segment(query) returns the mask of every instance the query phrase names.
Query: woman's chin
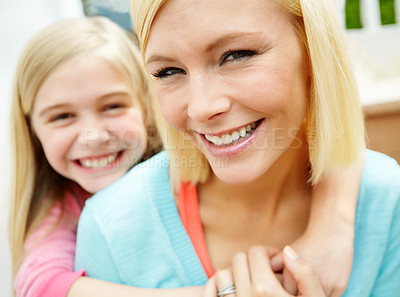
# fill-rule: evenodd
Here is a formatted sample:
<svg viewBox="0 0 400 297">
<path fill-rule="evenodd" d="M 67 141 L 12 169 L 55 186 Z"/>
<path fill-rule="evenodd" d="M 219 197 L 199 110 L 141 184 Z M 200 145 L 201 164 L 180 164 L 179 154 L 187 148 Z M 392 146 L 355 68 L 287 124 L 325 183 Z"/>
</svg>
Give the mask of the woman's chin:
<svg viewBox="0 0 400 297">
<path fill-rule="evenodd" d="M 249 167 L 245 169 L 243 168 L 235 168 L 235 166 L 231 166 L 227 165 L 228 166 L 222 167 L 223 166 L 218 167 L 214 165 L 211 168 L 216 177 L 223 182 L 227 184 L 236 185 L 243 185 L 250 184 L 258 180 L 264 173 L 254 168 Z"/>
</svg>

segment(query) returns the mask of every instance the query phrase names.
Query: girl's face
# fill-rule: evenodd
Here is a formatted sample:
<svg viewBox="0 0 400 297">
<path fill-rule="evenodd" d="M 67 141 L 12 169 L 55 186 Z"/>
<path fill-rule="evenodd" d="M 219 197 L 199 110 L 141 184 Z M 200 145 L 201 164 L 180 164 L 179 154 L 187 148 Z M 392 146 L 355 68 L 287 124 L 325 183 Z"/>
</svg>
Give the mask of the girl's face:
<svg viewBox="0 0 400 297">
<path fill-rule="evenodd" d="M 147 137 L 141 107 L 130 82 L 107 61 L 93 55 L 83 55 L 75 57 L 58 67 L 43 83 L 36 96 L 32 112 L 32 123 L 33 129 L 41 144 L 44 152 L 51 166 L 61 175 L 76 182 L 89 192 L 93 193 L 117 180 L 132 166 L 140 159 L 146 149 Z"/>
<path fill-rule="evenodd" d="M 162 112 L 166 119 L 173 127 L 190 136 L 208 160 L 215 174 L 225 182 L 235 184 L 251 182 L 262 176 L 281 155 L 291 149 L 301 148 L 300 131 L 305 116 L 308 97 L 308 64 L 304 48 L 293 27 L 291 16 L 272 1 L 248 0 L 169 0 L 158 13 L 152 25 L 146 50 L 145 59 L 146 67 L 153 76 Z"/>
</svg>

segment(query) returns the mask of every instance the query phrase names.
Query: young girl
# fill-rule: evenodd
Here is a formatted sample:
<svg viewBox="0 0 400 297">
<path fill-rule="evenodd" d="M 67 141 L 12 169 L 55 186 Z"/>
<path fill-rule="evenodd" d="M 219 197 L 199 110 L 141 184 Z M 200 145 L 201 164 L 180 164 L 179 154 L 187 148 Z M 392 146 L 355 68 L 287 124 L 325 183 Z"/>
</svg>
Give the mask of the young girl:
<svg viewBox="0 0 400 297">
<path fill-rule="evenodd" d="M 94 193 L 118 179 L 137 162 L 155 153 L 159 148 L 147 102 L 153 102 L 153 94 L 135 46 L 123 31 L 105 18 L 94 18 L 63 21 L 48 27 L 39 33 L 27 46 L 21 57 L 15 81 L 13 104 L 13 126 L 15 159 L 14 191 L 10 219 L 10 239 L 13 258 L 16 292 L 18 296 L 116 296 L 174 296 L 202 293 L 202 287 L 165 291 L 143 290 L 82 277 L 86 271 L 73 272 L 73 267 L 77 221 L 86 199 Z M 357 184 L 358 174 L 349 172 L 338 177 L 332 176 L 325 183 L 316 187 L 314 193 L 319 197 L 314 204 L 315 224 L 310 224 L 309 232 L 293 245 L 301 251 L 319 231 L 321 218 L 329 224 L 331 204 L 334 196 L 343 197 L 341 201 L 354 209 L 356 193 L 354 185 L 340 193 L 331 194 L 331 187 L 339 183 Z M 351 224 L 338 225 L 336 231 L 346 230 L 344 237 L 352 236 L 352 212 L 342 214 L 341 210 L 334 213 L 335 217 L 344 215 Z M 334 280 L 326 279 L 329 289 L 343 290 Z M 336 257 L 351 256 L 351 247 L 347 246 Z M 333 233 L 324 237 L 332 243 L 337 242 Z M 145 125 L 152 134 L 147 136 Z"/>
<path fill-rule="evenodd" d="M 20 59 L 15 80 L 12 108 L 12 126 L 14 138 L 15 165 L 14 188 L 10 217 L 10 238 L 14 275 L 18 272 L 15 282 L 15 288 L 18 296 L 65 296 L 72 282 L 85 272 L 73 272 L 76 224 L 87 197 L 118 179 L 135 164 L 158 151 L 159 147 L 150 115 L 147 111 L 146 103 L 153 94 L 143 68 L 137 48 L 125 32 L 106 18 L 90 18 L 63 21 L 50 26 L 38 33 L 26 47 Z M 147 134 L 147 129 L 153 132 L 153 136 Z"/>
</svg>

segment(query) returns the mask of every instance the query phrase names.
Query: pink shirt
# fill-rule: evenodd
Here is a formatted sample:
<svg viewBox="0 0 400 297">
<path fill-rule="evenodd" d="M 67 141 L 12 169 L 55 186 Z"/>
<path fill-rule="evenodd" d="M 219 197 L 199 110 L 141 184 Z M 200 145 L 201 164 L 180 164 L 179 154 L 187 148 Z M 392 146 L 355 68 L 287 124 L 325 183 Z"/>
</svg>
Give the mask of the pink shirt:
<svg viewBox="0 0 400 297">
<path fill-rule="evenodd" d="M 74 272 L 74 263 L 77 223 L 85 202 L 88 197 L 87 193 L 80 190 L 79 199 L 75 199 L 71 194 L 66 194 L 61 202 L 56 203 L 37 229 L 28 237 L 25 243 L 25 250 L 26 256 L 17 274 L 14 285 L 17 297 L 63 297 L 67 296 L 69 290 L 75 280 L 81 276 L 87 275 L 84 270 Z M 61 220 L 58 219 L 63 208 L 63 215 Z"/>
</svg>

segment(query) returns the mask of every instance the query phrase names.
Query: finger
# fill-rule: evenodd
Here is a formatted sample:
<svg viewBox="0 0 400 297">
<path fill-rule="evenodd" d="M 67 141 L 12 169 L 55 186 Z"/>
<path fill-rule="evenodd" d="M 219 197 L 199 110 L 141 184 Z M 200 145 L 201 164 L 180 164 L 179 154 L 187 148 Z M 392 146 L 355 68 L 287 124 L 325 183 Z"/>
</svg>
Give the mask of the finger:
<svg viewBox="0 0 400 297">
<path fill-rule="evenodd" d="M 267 252 L 269 256 L 270 259 L 276 257 L 280 254 L 282 254 L 280 250 L 279 249 L 272 246 L 266 246 Z"/>
<path fill-rule="evenodd" d="M 219 293 L 219 296 L 222 297 L 227 296 L 232 297 L 236 297 L 236 293 L 235 292 L 231 292 L 230 288 L 235 285 L 234 284 L 231 269 L 223 269 L 225 270 L 220 270 L 216 272 L 215 277 L 217 292 L 217 297 Z"/>
<path fill-rule="evenodd" d="M 239 253 L 234 256 L 232 263 L 232 269 L 233 277 L 236 288 L 236 295 L 239 297 L 244 297 L 251 296 L 251 283 L 250 274 L 247 256 L 245 253 Z"/>
<path fill-rule="evenodd" d="M 284 268 L 282 276 L 282 285 L 285 290 L 290 294 L 293 295 L 297 295 L 298 289 L 296 280 L 294 278 L 287 268 Z"/>
<path fill-rule="evenodd" d="M 272 270 L 270 264 L 269 257 L 266 247 L 257 246 L 250 249 L 249 254 L 249 262 L 251 277 L 253 293 L 256 296 L 279 296 L 284 293 L 284 291 Z"/>
<path fill-rule="evenodd" d="M 281 285 L 282 287 L 283 281 L 283 275 L 280 273 L 275 273 L 275 276 Z"/>
<path fill-rule="evenodd" d="M 204 288 L 203 297 L 217 297 L 217 289 L 216 284 L 215 277 L 211 277 L 207 282 Z"/>
<path fill-rule="evenodd" d="M 283 257 L 282 253 L 277 253 L 274 257 L 273 255 L 270 261 L 271 267 L 274 272 L 282 272 L 284 267 L 283 258 Z"/>
<path fill-rule="evenodd" d="M 308 263 L 299 257 L 295 251 L 289 246 L 284 247 L 284 259 L 285 265 L 296 281 L 301 296 L 326 297 L 322 287 L 320 282 L 311 264 Z"/>
</svg>

